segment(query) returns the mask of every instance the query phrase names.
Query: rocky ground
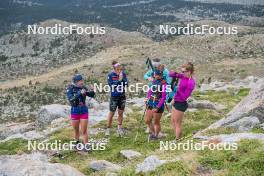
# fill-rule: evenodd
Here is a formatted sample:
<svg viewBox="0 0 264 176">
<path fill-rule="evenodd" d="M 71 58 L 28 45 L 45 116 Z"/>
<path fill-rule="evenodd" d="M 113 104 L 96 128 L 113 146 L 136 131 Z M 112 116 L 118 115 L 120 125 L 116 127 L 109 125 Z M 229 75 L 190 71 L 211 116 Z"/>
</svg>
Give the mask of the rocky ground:
<svg viewBox="0 0 264 176">
<path fill-rule="evenodd" d="M 116 135 L 114 128 L 110 138 L 104 138 L 105 120 L 101 117 L 106 117 L 107 111 L 98 111 L 98 108 L 107 109 L 107 103 L 90 102 L 91 116 L 89 131 L 91 140 L 106 142 L 106 150 L 100 151 L 96 150 L 89 153 L 85 153 L 73 151 L 48 151 L 50 150 L 39 151 L 27 150 L 27 140 L 35 140 L 39 142 L 50 142 L 58 140 L 65 142 L 69 141 L 73 139 L 72 135 L 73 131 L 69 124 L 68 113 L 68 106 L 55 104 L 41 107 L 37 115 L 36 123 L 13 124 L 5 125 L 1 126 L 1 141 L 0 145 L 1 161 L 1 169 L 3 174 L 8 174 L 16 168 L 25 168 L 20 170 L 16 169 L 16 173 L 20 174 L 29 173 L 34 176 L 38 171 L 30 167 L 38 166 L 44 174 L 54 174 L 63 175 L 67 174 L 76 175 L 133 175 L 137 174 L 142 175 L 146 174 L 155 175 L 218 175 L 224 172 L 224 175 L 239 175 L 246 172 L 252 175 L 260 175 L 263 171 L 262 163 L 263 159 L 264 132 L 263 125 L 263 102 L 264 84 L 263 79 L 251 77 L 244 80 L 237 80 L 229 83 L 217 82 L 202 85 L 200 90 L 197 90 L 190 101 L 190 108 L 184 120 L 184 136 L 188 137 L 181 142 L 186 142 L 191 140 L 195 143 L 207 142 L 208 143 L 238 143 L 238 149 L 233 151 L 212 151 L 208 149 L 200 151 L 178 149 L 180 150 L 160 150 L 160 146 L 159 141 L 148 141 L 147 136 L 144 132 L 144 125 L 138 125 L 143 112 L 142 107 L 143 98 L 136 98 L 128 100 L 128 105 L 124 125 L 127 131 L 126 135 L 121 138 Z M 170 113 L 165 112 L 162 122 L 162 130 L 167 136 L 160 141 L 173 141 L 174 135 L 170 125 Z M 14 160 L 18 160 L 17 165 L 10 166 Z M 191 134 L 195 131 L 200 131 L 193 136 Z M 116 128 L 116 122 L 113 127 Z"/>
<path fill-rule="evenodd" d="M 263 31 L 259 28 L 240 26 L 240 33 L 236 36 L 178 36 L 162 42 L 156 42 L 138 33 L 129 33 L 129 39 L 126 32 L 114 30 L 103 39 L 96 40 L 99 45 L 109 40 L 113 41 L 96 51 L 90 56 L 90 50 L 84 50 L 76 52 L 80 59 L 75 60 L 69 55 L 64 62 L 52 67 L 47 65 L 41 75 L 22 71 L 16 76 L 11 75 L 12 69 L 22 70 L 31 61 L 26 58 L 41 60 L 41 64 L 51 62 L 52 54 L 45 51 L 35 56 L 31 55 L 34 51 L 25 47 L 21 47 L 29 52 L 24 58 L 20 56 L 22 51 L 16 49 L 21 43 L 25 39 L 16 33 L 16 39 L 20 44 L 12 43 L 5 44 L 1 49 L 10 54 L 7 60 L 1 63 L 2 78 L 7 79 L 0 84 L 1 93 L 0 98 L 0 175 L 38 175 L 39 169 L 43 174 L 50 175 L 168 175 L 260 175 L 264 172 L 263 163 L 264 105 L 263 59 L 264 55 L 263 48 L 264 39 Z M 107 143 L 106 150 L 87 153 L 72 151 L 33 151 L 27 149 L 28 141 L 51 142 L 58 140 L 68 142 L 73 139 L 69 118 L 69 107 L 65 97 L 65 87 L 70 83 L 72 75 L 77 72 L 85 75 L 87 85 L 97 82 L 106 83 L 106 75 L 111 69 L 110 62 L 115 59 L 123 63 L 127 71 L 131 83 L 142 82 L 143 74 L 146 70 L 145 61 L 146 57 L 160 57 L 169 69 L 176 69 L 181 64 L 187 61 L 195 62 L 197 86 L 192 98 L 189 100 L 190 108 L 184 120 L 184 132 L 183 136 L 187 137 L 183 142 L 191 140 L 197 143 L 205 142 L 210 143 L 238 142 L 238 149 L 234 151 L 215 151 L 207 150 L 197 151 L 171 150 L 165 151 L 159 149 L 160 145 L 159 141 L 152 141 L 148 142 L 143 123 L 139 124 L 141 118 L 143 114 L 143 93 L 133 94 L 128 94 L 128 103 L 124 125 L 127 131 L 125 137 L 121 138 L 115 135 L 115 130 L 112 131 L 111 137 L 106 139 L 104 135 L 109 96 L 103 93 L 98 95 L 96 100 L 89 100 L 90 114 L 90 122 L 89 129 L 90 137 L 96 141 L 103 141 Z M 162 119 L 162 130 L 167 136 L 161 141 L 171 141 L 175 138 L 170 125 L 170 113 L 165 112 Z M 14 37 L 15 33 L 0 38 L 1 42 Z M 21 59 L 23 65 L 14 65 L 13 59 Z M 60 45 L 56 50 L 61 47 L 62 51 L 68 51 L 67 47 Z M 35 70 L 42 70 L 34 63 L 28 70 L 36 66 Z M 216 25 L 221 22 L 210 21 Z M 29 48 L 35 43 L 29 42 Z M 74 62 L 74 64 L 67 64 L 67 62 Z"/>
</svg>

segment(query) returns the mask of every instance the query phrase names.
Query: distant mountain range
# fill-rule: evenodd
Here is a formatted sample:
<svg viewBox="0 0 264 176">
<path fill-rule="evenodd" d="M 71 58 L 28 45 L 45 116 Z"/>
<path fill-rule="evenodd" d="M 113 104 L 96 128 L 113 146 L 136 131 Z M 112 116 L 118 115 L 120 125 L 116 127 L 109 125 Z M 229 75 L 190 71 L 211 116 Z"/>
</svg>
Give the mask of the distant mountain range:
<svg viewBox="0 0 264 176">
<path fill-rule="evenodd" d="M 204 20 L 206 19 L 224 21 L 230 23 L 237 23 L 256 26 L 263 26 L 263 22 L 258 21 L 264 18 L 264 4 L 263 0 L 253 0 L 249 1 L 245 0 L 236 0 L 234 1 L 222 0 L 152 0 L 72 0 L 0 0 L 0 24 L 0 34 L 4 34 L 24 27 L 29 24 L 33 24 L 50 19 L 57 19 L 70 22 L 79 23 L 97 23 L 128 31 L 137 31 L 144 25 L 158 25 L 162 23 L 170 23 L 191 21 Z M 250 17 L 250 22 L 246 21 L 243 19 Z M 224 3 L 232 3 L 230 4 L 222 4 Z"/>
</svg>

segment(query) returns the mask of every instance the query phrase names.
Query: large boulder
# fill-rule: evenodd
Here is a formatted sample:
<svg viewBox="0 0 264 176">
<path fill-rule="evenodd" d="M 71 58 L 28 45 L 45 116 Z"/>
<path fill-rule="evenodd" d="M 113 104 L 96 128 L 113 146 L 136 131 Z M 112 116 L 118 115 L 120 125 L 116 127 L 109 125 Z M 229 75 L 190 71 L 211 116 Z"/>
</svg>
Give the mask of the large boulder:
<svg viewBox="0 0 264 176">
<path fill-rule="evenodd" d="M 29 154 L 17 155 L 9 156 L 3 155 L 5 156 L 0 156 L 0 175 L 15 176 L 20 176 L 24 175 L 33 176 L 45 175 L 54 176 L 83 176 L 83 174 L 74 168 L 66 165 L 57 163 L 53 164 L 48 162 L 48 158 L 44 155 L 39 153 L 36 153 L 27 155 Z"/>
<path fill-rule="evenodd" d="M 206 130 L 209 129 L 213 129 L 221 127 L 230 127 L 234 128 L 238 130 L 248 130 L 262 123 L 264 123 L 264 79 L 260 79 L 255 85 L 255 87 L 251 89 L 248 96 L 245 98 L 238 104 L 233 108 L 233 110 L 228 113 L 227 117 L 224 118 L 220 120 L 209 126 Z"/>
<path fill-rule="evenodd" d="M 46 105 L 41 107 L 37 114 L 36 121 L 36 127 L 39 128 L 43 128 L 50 124 L 53 120 L 60 118 L 69 118 L 70 114 L 70 106 L 57 104 L 52 104 L 50 105 Z"/>
</svg>

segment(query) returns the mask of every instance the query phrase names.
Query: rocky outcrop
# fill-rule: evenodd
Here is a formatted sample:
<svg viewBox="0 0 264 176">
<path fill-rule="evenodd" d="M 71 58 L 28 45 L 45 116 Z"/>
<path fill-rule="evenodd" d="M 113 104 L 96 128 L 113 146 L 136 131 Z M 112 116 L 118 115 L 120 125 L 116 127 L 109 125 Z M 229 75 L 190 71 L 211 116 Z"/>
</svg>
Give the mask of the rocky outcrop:
<svg viewBox="0 0 264 176">
<path fill-rule="evenodd" d="M 245 98 L 238 104 L 234 107 L 232 111 L 228 113 L 227 117 L 220 120 L 209 126 L 206 130 L 209 129 L 213 129 L 221 127 L 231 127 L 235 128 L 239 130 L 248 130 L 264 122 L 264 79 L 260 79 L 255 85 L 255 87 L 251 89 L 248 96 Z"/>
<path fill-rule="evenodd" d="M 39 111 L 36 118 L 36 127 L 39 128 L 43 128 L 50 124 L 53 120 L 60 118 L 69 118 L 70 114 L 70 108 L 69 106 L 56 104 L 52 104 L 50 105 L 42 106 Z"/>
<path fill-rule="evenodd" d="M 110 171 L 117 171 L 121 169 L 121 167 L 119 165 L 111 163 L 111 162 L 104 160 L 98 160 L 90 162 L 89 167 L 90 168 L 97 171 L 107 170 Z"/>
<path fill-rule="evenodd" d="M 44 155 L 39 153 L 33 153 L 35 154 L 26 155 L 28 154 L 9 156 L 0 156 L 0 175 L 17 176 L 25 175 L 36 176 L 42 175 L 57 176 L 83 176 L 83 174 L 74 168 L 66 165 L 57 163 L 53 164 L 48 162 L 48 158 Z"/>
<path fill-rule="evenodd" d="M 8 123 L 6 124 L 0 124 L 0 140 L 4 139 L 10 136 L 15 134 L 24 133 L 34 129 L 34 123 Z"/>
<path fill-rule="evenodd" d="M 241 119 L 226 126 L 226 127 L 238 129 L 238 131 L 248 131 L 257 126 L 260 125 L 260 121 L 259 121 L 258 117 L 250 116 L 248 117 L 244 117 Z"/>
<path fill-rule="evenodd" d="M 204 136 L 198 136 L 195 138 L 199 139 L 211 141 L 217 140 L 218 141 L 221 143 L 230 143 L 239 142 L 240 140 L 247 139 L 255 139 L 264 141 L 264 134 L 250 133 L 234 133 L 232 134 L 222 134 L 208 137 Z"/>
<path fill-rule="evenodd" d="M 148 157 L 142 162 L 143 163 L 137 164 L 136 169 L 136 173 L 141 173 L 141 172 L 145 173 L 151 171 L 153 171 L 158 167 L 162 165 L 168 161 L 164 160 L 160 160 L 157 156 L 153 155 L 152 155 Z"/>
<path fill-rule="evenodd" d="M 31 130 L 33 131 L 29 131 L 24 133 L 18 133 L 11 135 L 7 137 L 3 140 L 0 140 L 0 144 L 2 142 L 5 142 L 12 139 L 19 139 L 17 138 L 28 140 L 33 140 L 40 139 L 45 137 L 45 135 L 35 130 Z"/>
<path fill-rule="evenodd" d="M 131 160 L 138 157 L 142 156 L 142 154 L 136 151 L 130 150 L 121 150 L 120 153 L 121 155 L 130 160 Z"/>
</svg>

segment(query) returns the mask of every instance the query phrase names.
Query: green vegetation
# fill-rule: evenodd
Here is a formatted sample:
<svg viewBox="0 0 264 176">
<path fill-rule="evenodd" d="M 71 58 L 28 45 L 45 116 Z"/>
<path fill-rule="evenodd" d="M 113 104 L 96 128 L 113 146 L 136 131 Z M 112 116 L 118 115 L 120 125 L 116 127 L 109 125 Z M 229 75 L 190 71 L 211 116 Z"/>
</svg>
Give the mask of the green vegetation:
<svg viewBox="0 0 264 176">
<path fill-rule="evenodd" d="M 0 62 L 5 62 L 8 58 L 8 57 L 4 55 L 0 55 Z"/>
<path fill-rule="evenodd" d="M 233 128 L 226 128 L 220 127 L 222 128 L 211 129 L 207 130 L 204 135 L 211 136 L 222 134 L 230 134 L 235 133 L 238 131 Z"/>
<path fill-rule="evenodd" d="M 153 176 L 159 175 L 168 176 L 174 175 L 175 176 L 187 176 L 192 174 L 192 170 L 189 164 L 185 163 L 183 162 L 185 161 L 176 161 L 178 162 L 173 162 L 165 164 L 159 167 L 154 171 L 156 172 L 151 172 L 150 175 Z"/>
<path fill-rule="evenodd" d="M 244 175 L 259 176 L 263 174 L 264 172 L 264 149 L 263 144 L 256 140 L 242 140 L 238 145 L 238 149 L 234 151 L 217 151 L 205 150 L 200 152 L 200 155 L 198 160 L 201 165 L 205 167 L 211 168 L 217 170 L 222 170 L 228 173 L 224 174 L 227 175 L 233 176 L 240 175 Z"/>
<path fill-rule="evenodd" d="M 0 155 L 12 155 L 22 153 L 30 153 L 30 152 L 27 147 L 28 143 L 27 140 L 21 139 L 12 139 L 10 140 L 9 140 L 5 142 L 0 143 Z"/>
<path fill-rule="evenodd" d="M 128 132 L 124 138 L 117 137 L 115 130 L 118 127 L 115 119 L 110 138 L 105 150 L 101 151 L 93 151 L 90 153 L 80 153 L 73 151 L 64 151 L 60 152 L 63 157 L 52 157 L 51 162 L 67 164 L 76 168 L 86 175 L 106 175 L 107 171 L 94 171 L 88 167 L 89 162 L 93 160 L 106 160 L 119 165 L 123 167 L 117 174 L 121 176 L 134 176 L 136 164 L 140 163 L 149 155 L 156 155 L 161 159 L 172 160 L 178 157 L 182 158 L 178 161 L 169 162 L 159 167 L 153 172 L 147 173 L 147 175 L 160 175 L 164 176 L 177 175 L 191 175 L 200 174 L 197 168 L 202 167 L 209 170 L 213 168 L 213 174 L 217 175 L 218 171 L 224 175 L 261 175 L 264 165 L 263 144 L 254 140 L 245 140 L 240 142 L 236 151 L 209 151 L 211 150 L 195 151 L 173 150 L 165 151 L 159 150 L 159 141 L 147 141 L 147 134 L 144 133 L 145 125 L 139 123 L 143 113 L 141 108 L 133 107 L 133 113 L 129 114 L 124 120 L 124 127 Z M 213 110 L 198 110 L 200 111 L 187 112 L 183 122 L 183 136 L 188 136 L 195 131 L 201 130 L 225 116 L 225 113 L 220 113 Z M 207 98 L 214 102 L 221 102 L 224 106 L 228 103 L 224 101 L 229 100 L 232 105 L 242 99 L 242 97 L 247 95 L 248 90 L 243 90 L 234 95 L 223 92 L 210 92 L 201 95 L 196 92 L 195 96 L 201 99 Z M 18 140 L 16 139 L 0 144 L 0 154 L 14 154 L 27 152 L 27 142 L 24 140 Z M 49 142 L 59 140 L 63 143 L 73 140 L 73 129 L 70 127 L 58 131 L 49 136 Z M 168 135 L 163 141 L 170 141 L 174 139 L 174 134 L 170 124 L 170 118 L 166 117 L 169 113 L 165 111 L 164 115 L 161 121 L 162 125 L 162 131 Z M 120 154 L 120 150 L 131 149 L 142 153 L 142 157 L 129 161 Z M 236 131 L 226 128 L 220 128 L 213 130 L 209 130 L 206 135 L 229 134 Z M 91 134 L 90 138 L 97 140 L 104 139 L 104 132 L 99 130 L 97 134 Z M 102 121 L 92 127 L 98 129 L 105 128 L 107 121 Z M 138 136 L 136 141 L 134 140 L 138 130 L 140 128 Z M 252 129 L 256 132 L 263 132 L 259 129 Z M 218 100 L 217 97 L 222 97 L 224 100 Z M 193 142 L 199 142 L 195 140 Z"/>
</svg>

